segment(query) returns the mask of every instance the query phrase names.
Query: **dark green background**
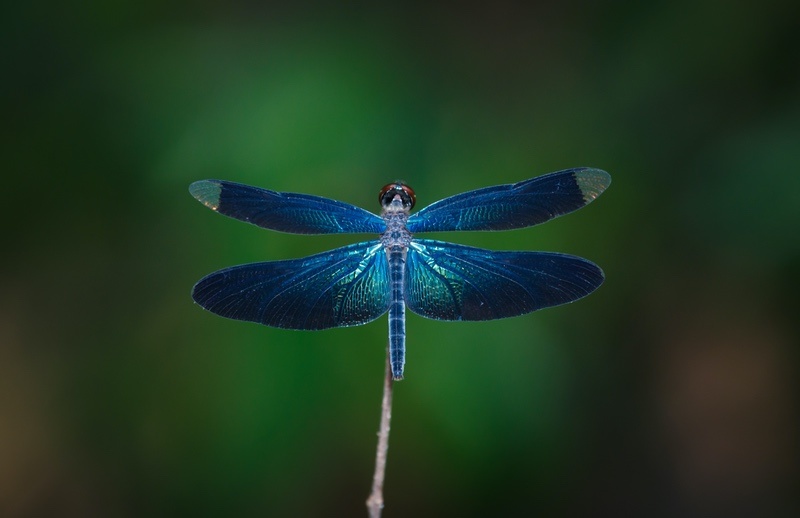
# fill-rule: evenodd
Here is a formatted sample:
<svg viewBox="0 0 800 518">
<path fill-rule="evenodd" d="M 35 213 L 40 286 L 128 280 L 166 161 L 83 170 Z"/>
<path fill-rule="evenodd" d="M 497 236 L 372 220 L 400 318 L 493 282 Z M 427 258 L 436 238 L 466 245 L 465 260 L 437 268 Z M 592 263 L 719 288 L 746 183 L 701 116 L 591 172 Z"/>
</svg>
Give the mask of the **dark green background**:
<svg viewBox="0 0 800 518">
<path fill-rule="evenodd" d="M 537 228 L 501 233 L 446 234 L 435 237 L 488 248 L 559 251 L 588 257 L 603 267 L 608 280 L 595 294 L 574 304 L 514 319 L 481 323 L 444 323 L 409 315 L 407 379 L 396 386 L 384 516 L 731 516 L 781 516 L 797 511 L 800 236 L 800 5 L 795 1 L 725 2 L 704 1 L 415 4 L 351 2 L 335 8 L 309 1 L 277 6 L 253 2 L 82 2 L 8 5 L 2 18 L 2 240 L 0 296 L 0 515 L 15 516 L 362 516 L 372 477 L 387 330 L 385 319 L 359 328 L 299 333 L 221 319 L 196 307 L 188 296 L 193 283 L 208 272 L 234 264 L 299 257 L 354 242 L 364 236 L 294 236 L 267 231 L 215 215 L 188 196 L 187 187 L 194 179 L 221 178 L 274 189 L 323 195 L 375 210 L 380 186 L 402 178 L 417 190 L 419 207 L 459 192 L 582 165 L 604 168 L 614 177 L 610 189 L 590 207 Z"/>
</svg>

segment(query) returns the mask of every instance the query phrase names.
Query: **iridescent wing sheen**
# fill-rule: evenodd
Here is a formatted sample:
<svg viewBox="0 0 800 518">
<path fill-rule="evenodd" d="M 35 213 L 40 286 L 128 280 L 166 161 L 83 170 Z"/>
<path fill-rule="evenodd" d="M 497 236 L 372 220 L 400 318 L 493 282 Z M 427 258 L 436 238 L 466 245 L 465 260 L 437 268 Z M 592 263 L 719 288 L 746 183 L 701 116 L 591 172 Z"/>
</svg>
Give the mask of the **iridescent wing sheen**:
<svg viewBox="0 0 800 518">
<path fill-rule="evenodd" d="M 249 264 L 219 270 L 201 279 L 193 288 L 192 296 L 196 303 L 215 314 L 232 319 L 248 321 L 281 328 L 312 330 L 359 325 L 376 319 L 388 310 L 390 299 L 390 287 L 385 250 L 377 240 L 348 246 L 300 259 Z"/>
<path fill-rule="evenodd" d="M 277 192 L 227 181 L 215 180 L 202 180 L 191 184 L 189 190 L 196 199 L 208 207 L 224 215 L 262 227 L 278 231 L 299 234 L 362 233 L 382 233 L 386 227 L 382 218 L 363 209 L 346 203 L 322 197 L 302 194 Z"/>
<path fill-rule="evenodd" d="M 411 311 L 428 318 L 442 320 L 489 320 L 520 315 L 544 308 L 572 302 L 589 294 L 602 284 L 604 277 L 602 270 L 590 261 L 574 256 L 556 253 L 536 252 L 493 251 L 431 240 L 416 239 L 411 242 L 406 259 L 405 301 Z"/>
<path fill-rule="evenodd" d="M 610 175 L 603 170 L 587 168 L 576 168 L 548 174 L 517 183 L 484 188 L 452 196 L 429 205 L 410 217 L 406 226 L 412 232 L 470 230 L 507 230 L 532 226 L 578 209 L 590 203 L 608 187 L 611 181 Z"/>
</svg>

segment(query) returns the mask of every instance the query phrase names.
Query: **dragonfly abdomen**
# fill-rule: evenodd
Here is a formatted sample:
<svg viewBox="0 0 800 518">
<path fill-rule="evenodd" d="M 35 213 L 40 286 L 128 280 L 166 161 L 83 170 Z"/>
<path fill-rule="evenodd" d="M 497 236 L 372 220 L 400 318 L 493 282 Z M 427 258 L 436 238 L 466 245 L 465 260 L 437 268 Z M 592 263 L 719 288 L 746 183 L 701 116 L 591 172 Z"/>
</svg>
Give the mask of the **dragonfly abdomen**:
<svg viewBox="0 0 800 518">
<path fill-rule="evenodd" d="M 389 263 L 389 271 L 391 286 L 391 300 L 389 310 L 389 337 L 390 361 L 394 380 L 402 380 L 405 360 L 405 304 L 403 292 L 406 256 L 406 248 L 396 250 L 387 250 L 387 259 Z"/>
</svg>

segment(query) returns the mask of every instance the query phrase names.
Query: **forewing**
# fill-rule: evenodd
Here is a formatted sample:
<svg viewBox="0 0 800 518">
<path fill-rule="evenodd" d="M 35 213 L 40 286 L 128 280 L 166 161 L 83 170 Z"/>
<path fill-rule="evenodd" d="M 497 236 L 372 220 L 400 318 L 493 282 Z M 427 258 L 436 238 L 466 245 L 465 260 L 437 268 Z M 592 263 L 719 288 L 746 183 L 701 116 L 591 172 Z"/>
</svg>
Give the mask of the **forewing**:
<svg viewBox="0 0 800 518">
<path fill-rule="evenodd" d="M 220 270 L 201 279 L 193 288 L 192 297 L 202 307 L 221 316 L 238 320 L 250 321 L 281 328 L 312 330 L 359 325 L 376 319 L 388 310 L 390 297 L 386 252 L 377 240 L 355 244 L 301 259 L 248 264 Z"/>
<path fill-rule="evenodd" d="M 224 215 L 262 227 L 278 231 L 299 234 L 362 233 L 381 233 L 386 229 L 383 219 L 363 209 L 346 203 L 322 197 L 303 194 L 277 192 L 227 181 L 215 180 L 203 180 L 192 183 L 189 188 L 191 195 L 208 207 Z"/>
<path fill-rule="evenodd" d="M 442 320 L 490 320 L 520 315 L 544 308 L 572 302 L 589 294 L 602 284 L 604 278 L 602 270 L 590 261 L 574 256 L 556 253 L 493 251 L 431 240 L 413 240 L 408 251 L 405 294 L 406 304 L 411 311 L 428 318 Z"/>
<path fill-rule="evenodd" d="M 532 226 L 578 209 L 590 203 L 608 187 L 611 181 L 610 174 L 598 169 L 578 168 L 555 172 L 517 183 L 484 188 L 452 196 L 429 205 L 410 217 L 407 226 L 411 232 L 470 230 L 507 230 Z"/>
</svg>

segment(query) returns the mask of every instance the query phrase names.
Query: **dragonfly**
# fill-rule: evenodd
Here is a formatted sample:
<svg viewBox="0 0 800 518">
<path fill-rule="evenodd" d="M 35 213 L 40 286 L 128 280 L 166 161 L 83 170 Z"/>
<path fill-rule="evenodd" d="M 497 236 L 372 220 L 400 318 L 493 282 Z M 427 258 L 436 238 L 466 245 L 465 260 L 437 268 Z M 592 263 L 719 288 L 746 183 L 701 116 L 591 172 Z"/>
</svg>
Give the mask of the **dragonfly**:
<svg viewBox="0 0 800 518">
<path fill-rule="evenodd" d="M 595 200 L 610 184 L 612 178 L 605 171 L 592 168 L 573 168 L 539 176 L 516 183 L 486 187 L 445 198 L 410 214 L 417 198 L 413 189 L 400 181 L 386 185 L 379 191 L 380 216 L 348 203 L 313 195 L 274 191 L 222 180 L 203 180 L 192 183 L 188 191 L 203 205 L 223 215 L 271 230 L 296 234 L 377 233 L 377 238 L 298 259 L 261 262 L 226 268 L 207 275 L 194 285 L 191 296 L 200 307 L 223 317 L 284 329 L 317 330 L 366 324 L 389 312 L 389 357 L 393 380 L 403 380 L 405 361 L 405 308 L 426 318 L 447 321 L 483 321 L 516 316 L 578 300 L 596 290 L 605 279 L 601 268 L 584 258 L 560 253 L 532 251 L 496 251 L 416 237 L 416 233 L 440 231 L 503 231 L 536 225 L 576 210 Z"/>
</svg>

